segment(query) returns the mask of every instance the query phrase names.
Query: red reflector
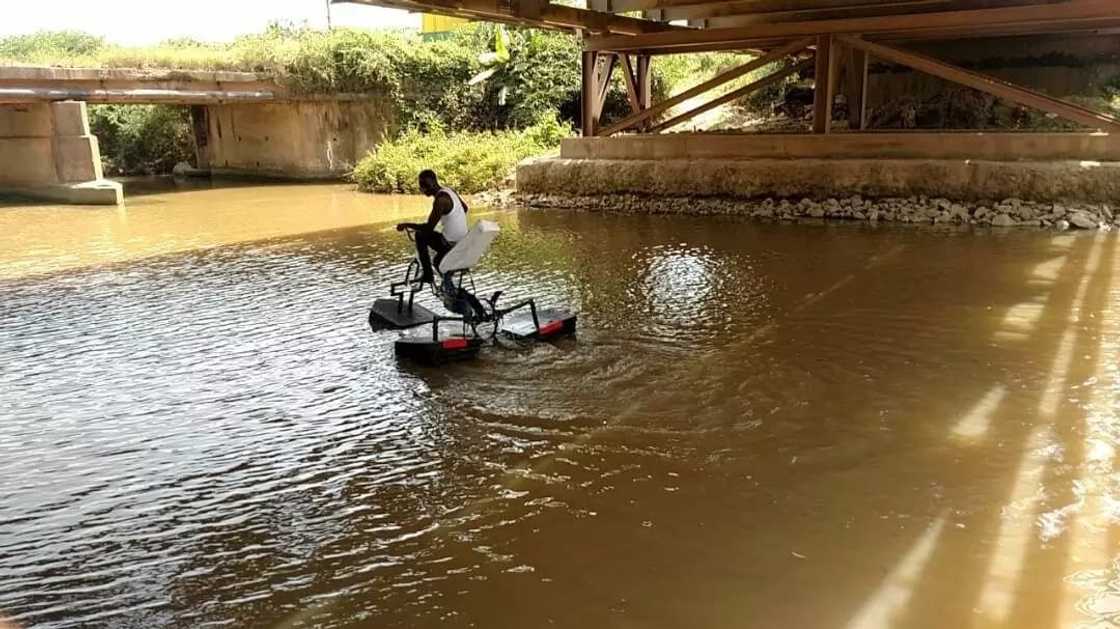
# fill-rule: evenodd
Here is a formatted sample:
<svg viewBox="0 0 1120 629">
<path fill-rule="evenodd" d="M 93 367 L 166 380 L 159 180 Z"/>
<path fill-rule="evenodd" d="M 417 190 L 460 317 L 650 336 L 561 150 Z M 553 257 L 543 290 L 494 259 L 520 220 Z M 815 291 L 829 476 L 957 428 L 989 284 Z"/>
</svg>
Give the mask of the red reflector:
<svg viewBox="0 0 1120 629">
<path fill-rule="evenodd" d="M 558 331 L 563 327 L 564 323 L 563 321 L 557 320 L 541 326 L 540 325 L 539 332 L 540 335 L 548 335 Z"/>
<path fill-rule="evenodd" d="M 467 339 L 463 338 L 450 338 L 441 342 L 441 347 L 444 349 L 459 349 L 466 348 L 469 344 Z"/>
</svg>

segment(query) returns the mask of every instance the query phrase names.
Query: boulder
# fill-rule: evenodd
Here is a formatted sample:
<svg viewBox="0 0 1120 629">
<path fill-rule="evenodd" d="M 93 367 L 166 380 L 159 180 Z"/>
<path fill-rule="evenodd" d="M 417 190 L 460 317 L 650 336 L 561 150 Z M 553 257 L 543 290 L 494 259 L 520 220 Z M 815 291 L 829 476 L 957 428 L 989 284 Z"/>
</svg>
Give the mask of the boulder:
<svg viewBox="0 0 1120 629">
<path fill-rule="evenodd" d="M 1007 227 L 1016 225 L 1016 221 L 1007 214 L 1005 213 L 997 214 L 991 221 L 991 225 L 999 227 Z"/>
<path fill-rule="evenodd" d="M 1098 222 L 1095 217 L 1083 211 L 1074 211 L 1069 218 L 1069 222 L 1075 227 L 1082 229 L 1096 229 L 1098 226 Z"/>
</svg>

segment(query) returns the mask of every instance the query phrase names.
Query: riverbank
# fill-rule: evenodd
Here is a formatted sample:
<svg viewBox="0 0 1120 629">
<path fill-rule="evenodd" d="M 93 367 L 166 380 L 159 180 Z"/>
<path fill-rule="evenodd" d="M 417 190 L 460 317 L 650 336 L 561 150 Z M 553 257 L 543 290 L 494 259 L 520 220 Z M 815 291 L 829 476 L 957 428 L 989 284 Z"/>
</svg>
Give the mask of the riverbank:
<svg viewBox="0 0 1120 629">
<path fill-rule="evenodd" d="M 948 199 L 917 196 L 898 198 L 866 199 L 860 196 L 814 199 L 765 198 L 750 200 L 714 197 L 664 197 L 627 194 L 576 196 L 545 194 L 520 194 L 505 192 L 481 197 L 496 204 L 521 205 L 526 207 L 634 214 L 727 215 L 745 216 L 761 220 L 792 221 L 807 219 L 820 219 L 879 222 L 1007 227 L 1028 227 L 1059 230 L 1077 229 L 1108 230 L 1120 228 L 1120 211 L 1110 204 L 1074 203 L 1039 203 L 1012 198 L 996 202 L 980 203 L 956 202 Z"/>
</svg>

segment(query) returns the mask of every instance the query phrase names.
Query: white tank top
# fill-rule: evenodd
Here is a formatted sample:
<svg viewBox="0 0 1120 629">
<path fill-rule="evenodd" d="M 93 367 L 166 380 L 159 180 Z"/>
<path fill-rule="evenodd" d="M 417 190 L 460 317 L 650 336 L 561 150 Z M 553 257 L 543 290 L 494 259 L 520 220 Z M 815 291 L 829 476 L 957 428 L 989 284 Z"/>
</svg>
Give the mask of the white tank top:
<svg viewBox="0 0 1120 629">
<path fill-rule="evenodd" d="M 467 226 L 466 211 L 461 199 L 455 191 L 447 187 L 442 187 L 439 191 L 447 194 L 452 202 L 452 207 L 451 211 L 441 217 L 440 221 L 444 238 L 451 242 L 457 242 L 463 239 L 467 234 L 468 230 Z"/>
</svg>

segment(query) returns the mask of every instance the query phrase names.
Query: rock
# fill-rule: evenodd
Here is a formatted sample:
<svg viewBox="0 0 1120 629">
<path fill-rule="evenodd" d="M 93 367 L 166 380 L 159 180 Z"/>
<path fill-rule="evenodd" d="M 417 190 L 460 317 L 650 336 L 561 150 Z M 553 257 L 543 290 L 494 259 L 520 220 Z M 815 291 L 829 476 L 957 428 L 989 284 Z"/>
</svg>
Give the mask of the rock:
<svg viewBox="0 0 1120 629">
<path fill-rule="evenodd" d="M 876 208 L 869 211 L 868 216 L 868 220 L 873 222 L 877 222 L 879 218 L 879 210 Z"/>
<path fill-rule="evenodd" d="M 999 213 L 991 221 L 991 225 L 999 227 L 1007 227 L 1016 225 L 1016 221 L 1007 214 L 1005 213 Z"/>
<path fill-rule="evenodd" d="M 179 177 L 185 177 L 195 169 L 190 164 L 184 161 L 180 161 L 173 166 L 172 173 L 173 175 Z"/>
<path fill-rule="evenodd" d="M 1098 226 L 1098 222 L 1095 217 L 1083 211 L 1074 211 L 1069 218 L 1069 223 L 1078 228 L 1083 229 L 1096 229 Z"/>
</svg>

